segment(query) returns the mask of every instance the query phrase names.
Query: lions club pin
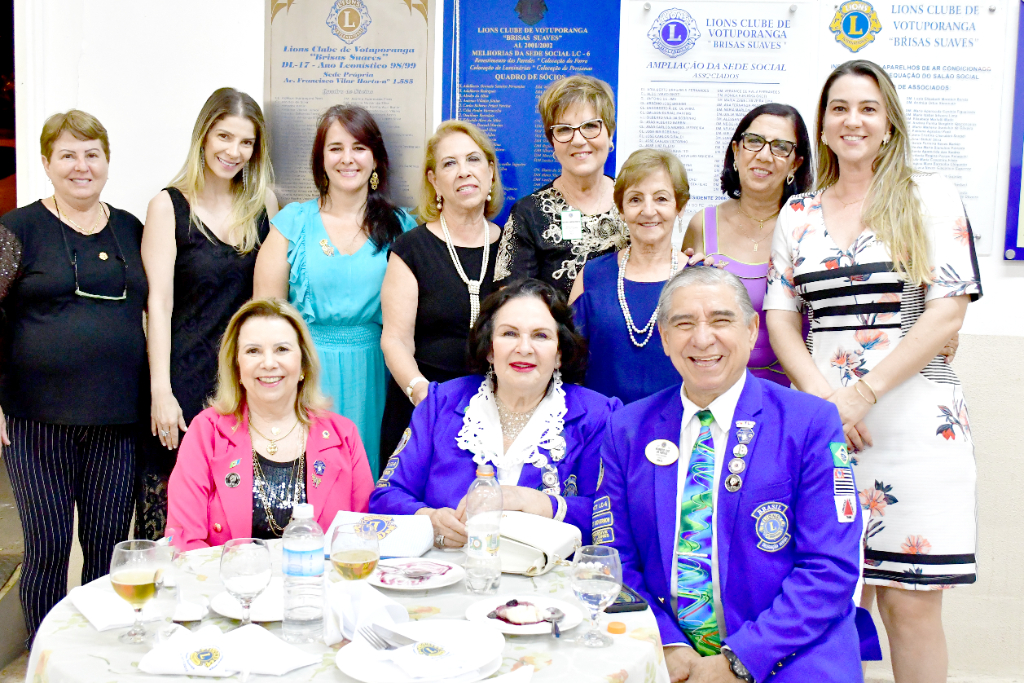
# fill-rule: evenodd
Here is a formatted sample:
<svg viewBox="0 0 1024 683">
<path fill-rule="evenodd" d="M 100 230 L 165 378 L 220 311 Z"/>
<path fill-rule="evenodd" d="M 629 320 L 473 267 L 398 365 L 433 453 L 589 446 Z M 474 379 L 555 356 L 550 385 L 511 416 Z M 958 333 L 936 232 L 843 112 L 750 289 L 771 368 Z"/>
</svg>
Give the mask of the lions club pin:
<svg viewBox="0 0 1024 683">
<path fill-rule="evenodd" d="M 740 444 L 745 445 L 749 444 L 753 440 L 754 434 L 753 430 L 748 428 L 741 428 L 736 432 L 737 440 Z"/>
<path fill-rule="evenodd" d="M 326 468 L 325 463 L 321 460 L 316 460 L 313 466 L 314 472 L 318 475 L 323 476 Z"/>
<path fill-rule="evenodd" d="M 677 445 L 666 439 L 658 439 L 648 443 L 645 449 L 645 454 L 648 460 L 654 464 L 662 466 L 672 464 L 676 462 L 679 456 L 679 450 Z"/>
<path fill-rule="evenodd" d="M 557 469 L 550 465 L 547 465 L 544 469 L 542 476 L 542 482 L 546 488 L 553 488 L 558 486 L 559 480 Z"/>
<path fill-rule="evenodd" d="M 733 458 L 728 464 L 728 468 L 731 474 L 739 474 L 744 471 L 746 466 L 744 460 L 737 458 Z"/>
<path fill-rule="evenodd" d="M 560 435 L 556 435 L 549 440 L 549 451 L 551 458 L 555 463 L 560 462 L 565 457 L 566 449 L 566 440 Z"/>
<path fill-rule="evenodd" d="M 229 472 L 225 477 L 225 484 L 230 488 L 234 488 L 239 486 L 240 482 L 240 477 L 238 473 L 234 472 Z"/>
<path fill-rule="evenodd" d="M 748 449 L 747 445 L 741 443 L 734 446 L 733 452 L 734 457 L 741 458 L 745 457 L 748 453 Z"/>
<path fill-rule="evenodd" d="M 727 476 L 724 483 L 726 489 L 730 492 L 736 492 L 742 487 L 742 478 L 737 474 L 734 473 Z"/>
</svg>

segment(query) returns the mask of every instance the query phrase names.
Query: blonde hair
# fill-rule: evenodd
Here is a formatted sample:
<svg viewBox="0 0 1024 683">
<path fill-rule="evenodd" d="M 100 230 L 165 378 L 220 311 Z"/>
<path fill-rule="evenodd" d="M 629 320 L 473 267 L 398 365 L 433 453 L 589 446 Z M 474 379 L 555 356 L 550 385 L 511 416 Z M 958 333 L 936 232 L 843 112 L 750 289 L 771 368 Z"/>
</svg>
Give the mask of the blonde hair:
<svg viewBox="0 0 1024 683">
<path fill-rule="evenodd" d="M 614 184 L 614 202 L 620 213 L 623 213 L 623 201 L 625 192 L 630 188 L 640 184 L 651 175 L 659 170 L 665 170 L 672 184 L 677 212 L 681 212 L 685 207 L 690 197 L 688 179 L 684 166 L 675 155 L 667 151 L 651 149 L 638 149 L 631 154 L 621 168 Z"/>
<path fill-rule="evenodd" d="M 110 151 L 108 135 L 105 128 L 96 117 L 81 110 L 72 109 L 64 113 L 58 113 L 51 116 L 45 121 L 40 138 L 41 155 L 49 160 L 53 152 L 53 145 L 63 132 L 68 131 L 76 138 L 83 141 L 94 140 L 99 140 L 108 163 L 110 158 Z"/>
<path fill-rule="evenodd" d="M 485 203 L 485 216 L 491 220 L 499 214 L 504 202 L 504 191 L 501 179 L 500 168 L 493 143 L 484 132 L 472 123 L 453 119 L 442 122 L 426 144 L 419 205 L 416 210 L 417 216 L 424 222 L 437 221 L 441 215 L 436 205 L 438 196 L 428 178 L 428 172 L 432 171 L 436 173 L 437 148 L 442 140 L 452 134 L 461 133 L 469 136 L 483 152 L 493 171 L 493 183 L 489 193 L 492 198 Z"/>
<path fill-rule="evenodd" d="M 890 78 L 880 66 L 868 60 L 851 60 L 837 67 L 826 80 L 819 99 L 816 126 L 818 160 L 816 185 L 818 189 L 827 189 L 837 182 L 840 173 L 838 159 L 829 146 L 822 141 L 822 136 L 830 89 L 839 78 L 849 75 L 870 78 L 876 83 L 882 95 L 889 125 L 890 140 L 882 145 L 872 165 L 873 176 L 862 213 L 863 222 L 888 249 L 896 270 L 905 274 L 908 280 L 919 287 L 932 283 L 928 238 L 919 201 L 914 188 L 908 127 L 898 94 Z"/>
<path fill-rule="evenodd" d="M 208 99 L 201 110 L 194 126 L 187 158 L 182 169 L 170 184 L 182 192 L 190 204 L 191 220 L 206 237 L 213 242 L 213 237 L 195 213 L 195 205 L 204 188 L 206 163 L 204 150 L 207 137 L 215 124 L 224 117 L 235 116 L 249 120 L 254 126 L 256 139 L 252 155 L 241 172 L 231 180 L 232 206 L 228 219 L 230 242 L 238 244 L 237 251 L 246 255 L 259 245 L 259 220 L 265 209 L 266 193 L 273 181 L 268 132 L 260 106 L 248 95 L 232 88 L 222 88 L 215 91 Z"/>
<path fill-rule="evenodd" d="M 312 423 L 311 416 L 326 410 L 331 403 L 321 392 L 319 386 L 320 369 L 316 349 L 308 329 L 299 312 L 292 305 L 281 299 L 267 298 L 250 300 L 233 315 L 222 338 L 218 358 L 218 382 L 216 392 L 208 404 L 224 416 L 232 414 L 241 422 L 247 401 L 238 365 L 238 337 L 243 324 L 253 318 L 279 318 L 288 322 L 296 332 L 301 353 L 301 366 L 304 379 L 300 379 L 295 407 L 298 419 L 307 427 Z"/>
<path fill-rule="evenodd" d="M 577 74 L 554 81 L 546 88 L 538 103 L 538 110 L 543 121 L 544 131 L 549 143 L 554 144 L 550 127 L 555 124 L 565 111 L 575 105 L 592 105 L 608 130 L 609 138 L 613 137 L 616 128 L 614 92 L 609 84 L 594 77 Z"/>
</svg>

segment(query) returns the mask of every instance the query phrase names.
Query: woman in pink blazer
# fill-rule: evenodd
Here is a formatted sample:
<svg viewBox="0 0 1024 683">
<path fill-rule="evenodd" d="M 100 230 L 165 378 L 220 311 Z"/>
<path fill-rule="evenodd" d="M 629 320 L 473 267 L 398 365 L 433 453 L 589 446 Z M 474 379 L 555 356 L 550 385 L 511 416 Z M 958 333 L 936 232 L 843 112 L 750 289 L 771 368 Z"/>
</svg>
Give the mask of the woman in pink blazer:
<svg viewBox="0 0 1024 683">
<path fill-rule="evenodd" d="M 313 503 L 319 525 L 326 529 L 339 510 L 366 512 L 373 485 L 366 454 L 354 423 L 325 409 L 327 402 L 319 391 L 317 353 L 301 316 L 292 306 L 278 299 L 259 299 L 246 303 L 230 320 L 220 347 L 217 392 L 208 408 L 195 417 L 182 442 L 168 488 L 169 506 L 166 534 L 180 550 L 219 545 L 235 537 L 279 538 L 296 502 Z"/>
</svg>

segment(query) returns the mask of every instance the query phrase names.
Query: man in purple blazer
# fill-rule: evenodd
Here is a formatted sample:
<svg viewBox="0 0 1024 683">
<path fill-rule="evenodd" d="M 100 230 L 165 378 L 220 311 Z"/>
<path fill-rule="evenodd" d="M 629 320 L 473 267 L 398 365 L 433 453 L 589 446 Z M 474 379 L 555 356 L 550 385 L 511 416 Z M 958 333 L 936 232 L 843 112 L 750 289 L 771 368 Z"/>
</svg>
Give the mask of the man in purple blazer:
<svg viewBox="0 0 1024 683">
<path fill-rule="evenodd" d="M 775 681 L 862 681 L 860 650 L 853 598 L 859 574 L 860 510 L 839 414 L 832 403 L 759 379 L 745 370 L 758 333 L 758 319 L 742 281 L 722 269 L 688 268 L 672 278 L 662 291 L 658 321 L 664 348 L 684 382 L 614 412 L 601 452 L 605 472 L 594 499 L 593 540 L 619 549 L 625 583 L 645 597 L 656 614 L 671 680 L 696 682 Z"/>
</svg>

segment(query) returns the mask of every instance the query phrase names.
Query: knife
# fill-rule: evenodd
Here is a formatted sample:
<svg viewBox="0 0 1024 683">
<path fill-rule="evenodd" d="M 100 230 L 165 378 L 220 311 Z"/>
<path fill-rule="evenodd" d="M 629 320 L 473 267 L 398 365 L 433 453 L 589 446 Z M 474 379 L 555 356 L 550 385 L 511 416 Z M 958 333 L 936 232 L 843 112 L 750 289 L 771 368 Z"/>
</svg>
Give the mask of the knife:
<svg viewBox="0 0 1024 683">
<path fill-rule="evenodd" d="M 396 632 L 386 627 L 376 623 L 370 623 L 371 629 L 387 642 L 397 647 L 401 647 L 409 645 L 415 645 L 418 641 Z"/>
</svg>

